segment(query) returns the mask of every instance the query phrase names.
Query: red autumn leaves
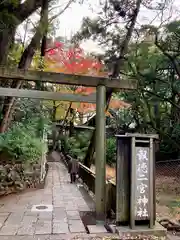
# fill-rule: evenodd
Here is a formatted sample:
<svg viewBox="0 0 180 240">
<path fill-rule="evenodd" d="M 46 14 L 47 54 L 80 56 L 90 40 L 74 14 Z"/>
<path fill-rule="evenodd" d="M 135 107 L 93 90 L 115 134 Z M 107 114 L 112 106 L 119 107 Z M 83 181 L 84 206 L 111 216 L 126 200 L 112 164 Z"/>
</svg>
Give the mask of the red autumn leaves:
<svg viewBox="0 0 180 240">
<path fill-rule="evenodd" d="M 105 72 L 103 64 L 98 61 L 95 57 L 85 54 L 83 50 L 78 46 L 72 46 L 71 44 L 67 43 L 58 42 L 54 42 L 46 51 L 45 61 L 47 67 L 45 68 L 49 71 L 66 73 L 71 74 L 83 75 L 100 76 L 107 76 L 107 72 Z M 96 104 L 84 103 L 72 103 L 72 107 L 81 113 L 85 113 L 94 112 L 96 108 Z M 111 99 L 109 107 L 115 109 L 123 108 L 124 107 L 128 107 L 130 105 L 118 99 Z M 88 95 L 96 91 L 96 89 L 91 87 L 78 87 L 75 91 L 75 93 L 83 95 Z"/>
</svg>

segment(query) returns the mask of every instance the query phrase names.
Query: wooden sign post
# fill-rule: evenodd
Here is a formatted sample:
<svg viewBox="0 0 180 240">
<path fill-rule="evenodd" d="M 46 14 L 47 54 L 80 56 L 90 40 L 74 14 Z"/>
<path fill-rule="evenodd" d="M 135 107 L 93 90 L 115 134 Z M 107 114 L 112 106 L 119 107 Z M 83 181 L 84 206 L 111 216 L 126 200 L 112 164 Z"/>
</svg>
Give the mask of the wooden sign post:
<svg viewBox="0 0 180 240">
<path fill-rule="evenodd" d="M 117 225 L 121 226 L 121 225 L 130 227 L 129 229 L 135 230 L 137 226 L 144 225 L 148 227 L 145 229 L 154 229 L 155 225 L 156 216 L 156 212 L 155 189 L 155 162 L 154 147 L 155 139 L 158 139 L 158 135 L 138 134 L 127 134 L 123 135 L 117 135 L 117 157 L 116 180 L 116 221 Z"/>
</svg>

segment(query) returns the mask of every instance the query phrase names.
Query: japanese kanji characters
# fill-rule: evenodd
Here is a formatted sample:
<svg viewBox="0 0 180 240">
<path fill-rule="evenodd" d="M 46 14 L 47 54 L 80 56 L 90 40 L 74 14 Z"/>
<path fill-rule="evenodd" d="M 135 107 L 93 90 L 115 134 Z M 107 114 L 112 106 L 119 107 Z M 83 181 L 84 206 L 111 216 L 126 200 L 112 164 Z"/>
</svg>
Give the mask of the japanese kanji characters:
<svg viewBox="0 0 180 240">
<path fill-rule="evenodd" d="M 148 197 L 147 199 L 145 195 L 142 197 L 141 195 L 138 199 L 137 202 L 139 205 L 143 204 L 144 208 L 148 202 Z"/>
<path fill-rule="evenodd" d="M 146 209 L 144 207 L 144 209 L 140 207 L 139 208 L 137 211 L 137 216 L 140 217 L 148 217 L 148 213 Z"/>
<path fill-rule="evenodd" d="M 139 161 L 144 161 L 144 160 L 148 161 L 147 152 L 145 149 L 139 149 L 138 153 L 137 153 Z"/>
<path fill-rule="evenodd" d="M 140 185 L 137 186 L 137 191 L 138 189 L 141 194 L 145 193 L 146 189 L 148 186 L 148 185 L 141 182 Z"/>
<path fill-rule="evenodd" d="M 136 208 L 136 216 L 140 218 L 147 218 L 148 216 L 148 199 L 147 195 L 148 187 L 148 177 L 149 171 L 148 166 L 148 150 L 145 148 L 138 148 L 136 153 L 137 165 L 136 175 L 137 177 L 137 189 Z"/>
<path fill-rule="evenodd" d="M 148 167 L 146 162 L 141 162 L 143 163 L 138 164 L 138 166 L 137 170 L 139 174 L 139 177 L 144 177 L 145 175 L 148 171 Z"/>
</svg>

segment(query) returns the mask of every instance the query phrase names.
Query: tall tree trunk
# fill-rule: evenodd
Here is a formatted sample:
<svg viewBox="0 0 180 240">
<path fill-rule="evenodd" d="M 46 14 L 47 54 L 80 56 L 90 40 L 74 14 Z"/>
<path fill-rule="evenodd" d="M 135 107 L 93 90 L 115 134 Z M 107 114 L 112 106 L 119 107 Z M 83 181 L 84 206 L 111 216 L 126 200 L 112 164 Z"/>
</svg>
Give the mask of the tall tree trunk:
<svg viewBox="0 0 180 240">
<path fill-rule="evenodd" d="M 10 47 L 14 40 L 15 33 L 16 29 L 16 26 L 14 26 L 8 29 L 4 29 L 3 31 L 0 31 L 0 65 L 6 65 L 7 58 L 9 50 Z"/>
<path fill-rule="evenodd" d="M 69 133 L 69 137 L 72 137 L 74 132 L 74 109 L 70 108 L 71 120 L 70 119 Z"/>
<path fill-rule="evenodd" d="M 44 0 L 44 7 L 42 7 L 41 14 L 41 16 L 38 28 L 37 28 L 36 32 L 27 48 L 24 51 L 20 60 L 19 65 L 19 69 L 28 69 L 31 64 L 32 60 L 36 50 L 37 50 L 40 45 L 40 42 L 44 34 L 47 30 L 48 20 L 48 15 L 47 17 L 48 11 L 48 0 Z M 14 111 L 15 98 L 10 97 L 6 97 L 4 103 L 2 111 L 3 117 L 0 122 L 0 132 L 2 133 L 6 131 L 8 124 L 8 118 L 12 115 L 13 109 Z M 23 81 L 19 80 L 21 81 L 13 81 L 11 87 L 14 88 L 19 88 L 22 86 L 23 82 Z"/>
<path fill-rule="evenodd" d="M 123 67 L 124 59 L 125 54 L 126 54 L 128 49 L 128 45 L 130 41 L 134 28 L 137 18 L 142 0 L 137 0 L 136 3 L 136 7 L 134 11 L 134 13 L 131 19 L 131 23 L 127 30 L 127 33 L 122 44 L 120 48 L 120 55 L 115 64 L 114 65 L 112 76 L 112 78 L 117 78 L 119 75 L 120 71 Z M 96 136 L 95 130 L 94 130 L 86 156 L 84 160 L 84 164 L 85 162 L 87 166 L 90 167 L 92 162 L 92 158 L 94 154 L 95 148 L 95 134 Z M 113 91 L 112 89 L 108 89 L 106 92 L 106 109 L 108 108 L 109 104 Z"/>
<path fill-rule="evenodd" d="M 56 101 L 53 101 L 53 105 L 52 114 L 52 122 L 56 122 L 56 114 L 58 106 L 56 106 Z"/>
<path fill-rule="evenodd" d="M 96 136 L 95 132 L 96 133 L 94 129 L 91 139 L 87 152 L 86 156 L 84 160 L 84 165 L 88 167 L 89 168 L 90 168 L 92 163 L 95 150 L 95 144 Z"/>
<path fill-rule="evenodd" d="M 0 11 L 2 14 L 1 24 L 3 27 L 1 28 L 0 35 L 0 65 L 5 65 L 6 63 L 8 54 L 10 47 L 14 40 L 15 32 L 17 27 L 42 5 L 42 0 L 24 0 L 22 4 L 20 0 L 15 0 L 17 1 L 1 1 L 0 6 Z M 6 12 L 8 12 L 9 19 L 7 16 L 6 18 Z M 5 15 L 3 15 L 3 11 L 4 13 Z M 51 0 L 49 0 L 50 3 Z"/>
</svg>

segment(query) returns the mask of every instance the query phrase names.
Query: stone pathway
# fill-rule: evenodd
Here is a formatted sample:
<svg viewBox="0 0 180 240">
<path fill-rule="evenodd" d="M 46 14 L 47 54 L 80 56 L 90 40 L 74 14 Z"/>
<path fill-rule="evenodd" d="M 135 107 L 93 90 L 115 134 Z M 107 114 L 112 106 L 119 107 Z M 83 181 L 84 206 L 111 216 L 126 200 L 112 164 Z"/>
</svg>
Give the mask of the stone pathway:
<svg viewBox="0 0 180 240">
<path fill-rule="evenodd" d="M 79 212 L 84 211 L 90 211 L 89 208 L 77 186 L 69 183 L 69 176 L 65 167 L 62 163 L 55 162 L 49 164 L 49 168 L 48 175 L 46 179 L 46 185 L 44 189 L 28 191 L 28 192 L 16 195 L 13 195 L 0 199 L 0 240 L 30 240 L 34 239 L 45 240 L 49 240 L 72 239 L 72 236 L 78 235 L 82 235 L 86 236 L 86 230 L 81 220 Z M 50 205 L 53 207 L 52 211 L 46 211 L 39 212 L 35 211 L 31 211 L 33 205 L 40 205 L 38 204 Z"/>
</svg>

